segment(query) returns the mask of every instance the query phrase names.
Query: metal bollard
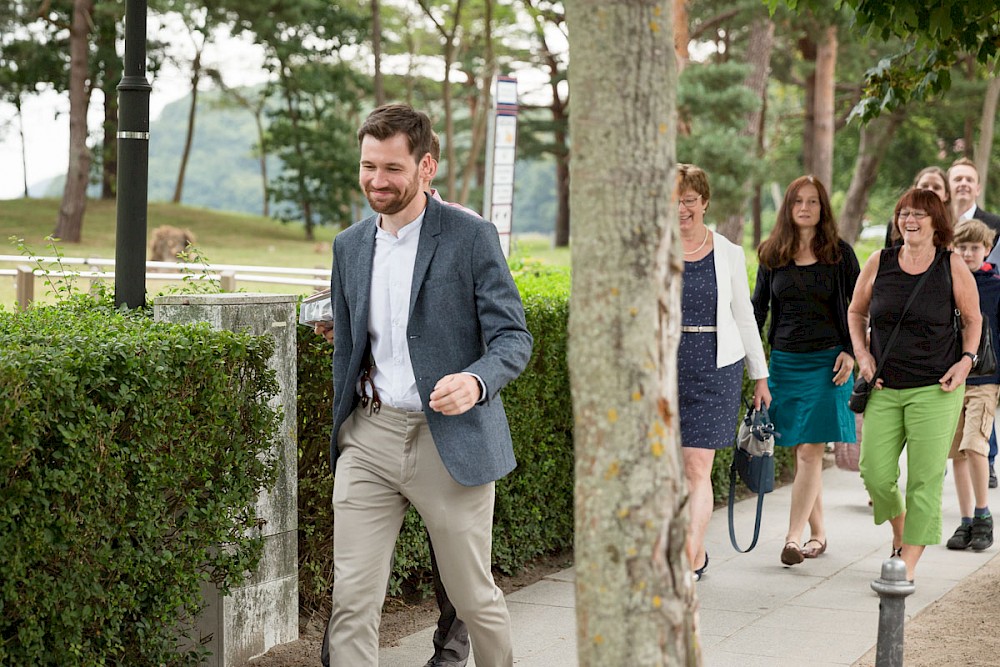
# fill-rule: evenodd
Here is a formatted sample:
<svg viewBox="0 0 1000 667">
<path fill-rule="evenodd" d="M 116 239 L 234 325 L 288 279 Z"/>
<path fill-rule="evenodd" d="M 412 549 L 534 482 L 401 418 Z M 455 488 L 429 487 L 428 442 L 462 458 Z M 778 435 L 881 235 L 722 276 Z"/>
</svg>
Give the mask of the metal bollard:
<svg viewBox="0 0 1000 667">
<path fill-rule="evenodd" d="M 916 586 L 907 580 L 905 563 L 898 557 L 883 561 L 880 577 L 871 583 L 871 587 L 880 597 L 880 608 L 876 656 L 876 667 L 903 667 L 904 641 L 905 598 L 914 592 Z"/>
</svg>

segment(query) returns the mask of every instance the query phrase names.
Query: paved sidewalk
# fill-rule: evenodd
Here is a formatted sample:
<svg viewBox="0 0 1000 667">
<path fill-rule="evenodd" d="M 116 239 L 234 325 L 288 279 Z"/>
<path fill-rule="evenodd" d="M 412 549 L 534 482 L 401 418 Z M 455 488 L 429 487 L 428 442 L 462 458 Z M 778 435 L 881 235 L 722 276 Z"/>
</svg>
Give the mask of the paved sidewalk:
<svg viewBox="0 0 1000 667">
<path fill-rule="evenodd" d="M 750 554 L 737 554 L 729 544 L 726 508 L 715 511 L 705 540 L 711 557 L 710 567 L 697 589 L 700 605 L 700 634 L 706 667 L 798 667 L 803 664 L 816 667 L 851 665 L 877 643 L 878 600 L 869 583 L 879 576 L 881 564 L 891 551 L 890 528 L 873 524 L 865 490 L 858 475 L 830 468 L 824 471 L 824 508 L 830 545 L 825 555 L 788 569 L 778 561 L 787 525 L 791 488 L 790 484 L 766 496 L 760 542 Z M 544 579 L 507 597 L 513 625 L 515 662 L 519 667 L 577 667 L 576 651 L 573 568 Z M 916 592 L 905 601 L 908 618 L 935 601 L 998 554 L 997 545 L 984 552 L 950 552 L 942 545 L 928 547 L 918 566 Z M 432 627 L 403 639 L 400 646 L 380 650 L 380 667 L 419 667 L 430 657 Z M 951 535 L 960 518 L 950 469 L 944 485 L 944 541 Z M 737 537 L 742 546 L 750 543 L 756 500 L 747 499 L 736 505 Z"/>
</svg>

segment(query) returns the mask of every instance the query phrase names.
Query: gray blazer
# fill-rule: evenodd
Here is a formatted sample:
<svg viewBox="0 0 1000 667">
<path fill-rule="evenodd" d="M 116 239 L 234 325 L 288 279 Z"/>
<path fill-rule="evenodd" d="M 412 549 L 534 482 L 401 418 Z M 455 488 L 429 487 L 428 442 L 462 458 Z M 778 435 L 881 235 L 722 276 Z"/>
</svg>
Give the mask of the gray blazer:
<svg viewBox="0 0 1000 667">
<path fill-rule="evenodd" d="M 433 439 L 446 469 L 457 482 L 468 487 L 492 482 L 509 473 L 516 465 L 509 428 L 499 391 L 522 372 L 531 356 L 532 336 L 527 330 L 521 299 L 502 253 L 496 228 L 482 219 L 428 198 L 419 239 L 412 282 L 407 333 L 409 350 L 417 386 Z M 341 232 L 334 239 L 331 295 L 334 317 L 333 380 L 334 384 L 333 421 L 330 459 L 335 474 L 340 427 L 359 403 L 356 387 L 367 346 L 371 277 L 378 215 L 374 215 Z M 430 394 L 440 377 L 462 371 L 477 374 L 486 385 L 486 399 L 461 416 L 446 416 L 427 408 Z"/>
</svg>

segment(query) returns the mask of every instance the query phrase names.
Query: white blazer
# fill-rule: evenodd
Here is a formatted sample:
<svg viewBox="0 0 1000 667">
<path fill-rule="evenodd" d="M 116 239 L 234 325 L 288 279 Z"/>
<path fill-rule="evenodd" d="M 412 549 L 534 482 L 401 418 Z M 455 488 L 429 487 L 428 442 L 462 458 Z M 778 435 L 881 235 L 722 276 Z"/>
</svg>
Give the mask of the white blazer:
<svg viewBox="0 0 1000 667">
<path fill-rule="evenodd" d="M 736 245 L 720 234 L 713 232 L 714 260 L 717 284 L 717 358 L 716 363 L 719 368 L 732 364 L 744 358 L 749 377 L 754 380 L 768 377 L 768 368 L 750 297 L 745 255 L 742 247 Z"/>
</svg>

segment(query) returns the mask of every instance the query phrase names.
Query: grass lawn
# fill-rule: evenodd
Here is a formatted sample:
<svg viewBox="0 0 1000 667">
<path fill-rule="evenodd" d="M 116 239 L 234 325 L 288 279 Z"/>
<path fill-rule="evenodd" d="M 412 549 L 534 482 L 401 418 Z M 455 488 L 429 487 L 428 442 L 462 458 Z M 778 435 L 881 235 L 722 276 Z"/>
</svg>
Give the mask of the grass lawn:
<svg viewBox="0 0 1000 667">
<path fill-rule="evenodd" d="M 169 225 L 190 230 L 196 238 L 196 247 L 208 263 L 329 269 L 334 228 L 317 227 L 315 241 L 306 241 L 302 225 L 281 223 L 265 217 L 216 211 L 157 202 L 148 206 L 148 237 L 152 237 L 152 230 L 161 225 Z M 24 240 L 26 246 L 37 256 L 52 256 L 54 252 L 45 238 L 55 227 L 60 201 L 55 199 L 0 200 L 0 255 L 18 255 L 16 244 L 8 241 L 11 236 Z M 83 240 L 78 244 L 56 244 L 65 257 L 115 258 L 116 202 L 90 200 L 88 204 L 82 232 Z M 526 259 L 549 264 L 569 265 L 569 248 L 553 249 L 549 238 L 543 235 L 529 234 L 516 237 L 512 244 L 513 252 Z M 249 292 L 259 292 L 307 294 L 313 291 L 312 287 L 241 282 L 236 288 Z M 0 279 L 0 305 L 7 308 L 15 307 L 14 279 L 3 275 Z M 151 297 L 178 283 L 149 279 L 146 290 Z M 35 300 L 52 300 L 42 279 L 35 283 Z M 17 263 L 0 262 L 0 269 L 14 269 Z"/>
<path fill-rule="evenodd" d="M 265 217 L 216 211 L 157 202 L 148 205 L 148 237 L 160 224 L 189 229 L 197 238 L 196 247 L 208 263 L 328 269 L 330 265 L 330 246 L 335 231 L 328 227 L 316 228 L 316 241 L 306 241 L 302 225 L 281 223 Z M 11 236 L 21 239 L 36 255 L 47 256 L 54 254 L 45 238 L 54 229 L 60 201 L 56 199 L 0 200 L 0 255 L 18 255 L 15 244 L 6 241 Z M 83 241 L 78 244 L 58 244 L 60 251 L 68 257 L 115 258 L 116 204 L 112 201 L 89 201 L 83 228 Z M 512 255 L 529 262 L 536 261 L 545 264 L 570 266 L 570 248 L 553 248 L 550 237 L 539 234 L 516 234 L 512 242 Z M 239 290 L 307 294 L 313 289 L 303 286 L 238 283 Z M 13 307 L 15 303 L 14 278 L 2 277 L 0 281 L 0 306 Z M 855 248 L 861 264 L 881 243 L 870 241 L 859 241 Z M 747 247 L 747 262 L 751 288 L 756 272 L 756 253 Z M 166 287 L 178 285 L 150 279 L 147 285 L 148 293 L 153 297 Z M 48 300 L 47 288 L 41 279 L 35 285 L 35 299 Z M 0 262 L 0 268 L 13 269 L 14 263 Z"/>
</svg>

